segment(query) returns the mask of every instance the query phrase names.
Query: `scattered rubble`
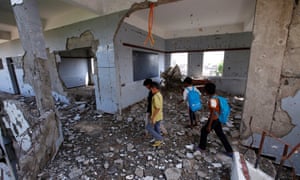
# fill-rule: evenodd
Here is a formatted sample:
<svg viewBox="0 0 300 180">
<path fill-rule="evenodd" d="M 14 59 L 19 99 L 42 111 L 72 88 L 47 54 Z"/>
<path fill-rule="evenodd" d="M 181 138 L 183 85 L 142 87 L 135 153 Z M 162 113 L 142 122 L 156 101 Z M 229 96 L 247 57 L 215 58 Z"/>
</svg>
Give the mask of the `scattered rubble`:
<svg viewBox="0 0 300 180">
<path fill-rule="evenodd" d="M 58 153 L 53 161 L 48 163 L 48 166 L 39 174 L 38 179 L 133 179 L 155 180 L 164 179 L 170 180 L 181 179 L 230 179 L 230 171 L 232 160 L 223 154 L 224 150 L 220 141 L 213 131 L 208 137 L 208 149 L 204 154 L 194 150 L 199 142 L 201 126 L 208 120 L 205 104 L 204 102 L 204 109 L 198 115 L 198 126 L 191 129 L 186 127 L 189 123 L 188 111 L 184 103 L 178 105 L 177 102 L 182 99 L 180 92 L 163 92 L 164 100 L 164 124 L 168 131 L 168 135 L 164 135 L 164 145 L 158 148 L 151 147 L 153 140 L 151 136 L 145 136 L 144 125 L 144 118 L 146 106 L 146 100 L 135 104 L 123 111 L 122 115 L 114 115 L 108 114 L 95 110 L 95 102 L 92 97 L 87 97 L 77 98 L 76 102 L 69 105 L 61 103 L 56 103 L 57 113 L 63 125 L 64 137 L 64 141 Z M 243 104 L 243 99 L 235 97 L 229 97 L 230 103 L 232 108 L 232 112 L 229 123 L 223 127 L 235 151 L 245 152 L 245 158 L 253 161 L 255 155 L 254 151 L 239 146 L 239 128 L 241 119 L 240 117 Z M 269 172 L 274 178 L 274 170 L 272 164 L 268 163 L 269 168 Z M 207 97 L 203 97 L 203 102 L 207 101 Z M 28 102 L 31 106 L 34 99 Z"/>
</svg>

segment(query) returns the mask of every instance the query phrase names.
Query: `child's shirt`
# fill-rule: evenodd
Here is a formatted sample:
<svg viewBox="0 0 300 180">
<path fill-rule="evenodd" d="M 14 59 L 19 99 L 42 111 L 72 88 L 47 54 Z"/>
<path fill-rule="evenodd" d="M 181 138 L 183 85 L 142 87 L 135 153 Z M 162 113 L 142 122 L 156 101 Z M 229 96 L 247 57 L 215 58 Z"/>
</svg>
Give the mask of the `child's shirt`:
<svg viewBox="0 0 300 180">
<path fill-rule="evenodd" d="M 155 122 L 159 121 L 163 119 L 163 98 L 160 92 L 158 92 L 154 94 L 152 98 L 152 107 L 151 112 L 154 113 L 155 111 L 155 109 L 160 109 L 156 116 L 154 118 L 154 122 Z"/>
<path fill-rule="evenodd" d="M 187 104 L 188 108 L 189 106 L 188 101 L 187 97 L 188 99 L 188 90 L 186 88 L 187 88 L 191 91 L 193 88 L 194 87 L 194 90 L 198 93 L 199 93 L 200 98 L 201 96 L 201 94 L 199 90 L 195 87 L 193 86 L 189 86 L 185 88 L 184 88 L 183 95 L 183 99 Z"/>
<path fill-rule="evenodd" d="M 210 98 L 208 102 L 208 105 L 210 113 L 210 118 L 211 116 L 213 120 L 217 120 L 218 119 L 218 115 L 216 115 L 220 113 L 220 107 L 219 102 L 217 98 Z"/>
</svg>

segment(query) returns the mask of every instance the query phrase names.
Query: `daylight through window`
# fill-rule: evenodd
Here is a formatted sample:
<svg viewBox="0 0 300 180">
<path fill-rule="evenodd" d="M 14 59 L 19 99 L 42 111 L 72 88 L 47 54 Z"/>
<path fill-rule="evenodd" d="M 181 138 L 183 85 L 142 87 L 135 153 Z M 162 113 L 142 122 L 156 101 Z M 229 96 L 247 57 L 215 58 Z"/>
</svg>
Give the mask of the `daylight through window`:
<svg viewBox="0 0 300 180">
<path fill-rule="evenodd" d="M 224 53 L 224 52 L 225 51 L 211 51 L 207 52 L 204 52 L 203 55 L 203 76 L 222 76 L 223 72 Z"/>
<path fill-rule="evenodd" d="M 188 53 L 172 53 L 171 56 L 171 66 L 174 67 L 176 66 L 176 63 L 179 67 L 182 75 L 187 75 L 187 69 L 188 57 Z"/>
</svg>

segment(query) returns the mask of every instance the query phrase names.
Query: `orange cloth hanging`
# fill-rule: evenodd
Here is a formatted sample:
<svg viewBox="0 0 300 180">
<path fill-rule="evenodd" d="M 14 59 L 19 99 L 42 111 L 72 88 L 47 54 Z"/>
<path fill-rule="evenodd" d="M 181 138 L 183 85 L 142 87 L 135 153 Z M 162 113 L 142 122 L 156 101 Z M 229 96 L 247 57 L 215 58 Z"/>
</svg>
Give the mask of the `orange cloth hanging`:
<svg viewBox="0 0 300 180">
<path fill-rule="evenodd" d="M 150 41 L 151 46 L 154 46 L 154 42 L 155 42 L 152 35 L 152 31 L 153 19 L 154 7 L 155 7 L 154 3 L 150 3 L 150 9 L 148 19 L 148 34 L 144 43 L 144 45 L 146 45 L 149 39 Z"/>
</svg>

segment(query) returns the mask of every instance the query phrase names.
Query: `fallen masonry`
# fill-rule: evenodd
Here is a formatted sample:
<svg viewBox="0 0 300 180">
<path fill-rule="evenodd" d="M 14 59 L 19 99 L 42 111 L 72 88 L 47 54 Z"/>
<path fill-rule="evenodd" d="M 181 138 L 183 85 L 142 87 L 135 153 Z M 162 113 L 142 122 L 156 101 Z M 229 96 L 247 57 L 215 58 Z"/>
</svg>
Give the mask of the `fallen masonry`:
<svg viewBox="0 0 300 180">
<path fill-rule="evenodd" d="M 163 92 L 164 100 L 164 124 L 168 131 L 168 134 L 164 136 L 164 145 L 158 148 L 151 147 L 152 138 L 144 135 L 144 121 L 146 104 L 146 100 L 135 104 L 128 108 L 122 111 L 122 115 L 114 114 L 116 115 L 108 114 L 95 110 L 95 102 L 92 97 L 86 97 L 76 98 L 77 101 L 69 105 L 57 102 L 56 106 L 58 119 L 61 121 L 63 130 L 64 140 L 55 158 L 38 174 L 38 179 L 150 179 L 230 179 L 232 159 L 223 154 L 224 150 L 220 142 L 215 133 L 211 133 L 208 138 L 208 150 L 204 153 L 195 152 L 194 149 L 199 142 L 201 126 L 207 121 L 207 107 L 204 106 L 203 110 L 198 114 L 198 126 L 192 129 L 186 127 L 189 123 L 188 112 L 185 104 L 178 105 L 177 102 L 181 99 L 181 95 L 177 92 Z M 239 145 L 239 129 L 241 118 L 241 112 L 243 108 L 243 98 L 229 97 L 232 108 L 232 112 L 229 123 L 223 128 L 235 151 L 239 151 L 249 162 L 256 158 L 255 151 Z M 260 167 L 268 174 L 273 177 L 275 176 L 275 168 L 270 160 L 263 158 Z M 20 100 L 28 104 L 30 110 L 34 112 L 34 99 L 19 97 L 15 100 Z M 287 179 L 290 179 L 289 173 L 283 173 L 282 176 Z M 203 97 L 204 105 L 208 98 Z"/>
</svg>

